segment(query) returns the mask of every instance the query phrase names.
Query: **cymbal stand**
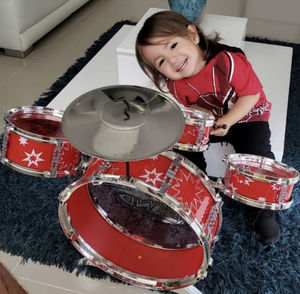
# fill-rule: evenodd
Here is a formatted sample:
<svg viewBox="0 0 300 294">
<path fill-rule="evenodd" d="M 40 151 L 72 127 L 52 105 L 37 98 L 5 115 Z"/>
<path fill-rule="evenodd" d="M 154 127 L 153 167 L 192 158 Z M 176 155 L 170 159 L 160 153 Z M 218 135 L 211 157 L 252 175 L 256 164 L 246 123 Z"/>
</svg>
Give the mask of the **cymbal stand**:
<svg viewBox="0 0 300 294">
<path fill-rule="evenodd" d="M 128 182 L 130 178 L 130 170 L 129 163 L 130 162 L 126 161 L 126 175 Z"/>
</svg>

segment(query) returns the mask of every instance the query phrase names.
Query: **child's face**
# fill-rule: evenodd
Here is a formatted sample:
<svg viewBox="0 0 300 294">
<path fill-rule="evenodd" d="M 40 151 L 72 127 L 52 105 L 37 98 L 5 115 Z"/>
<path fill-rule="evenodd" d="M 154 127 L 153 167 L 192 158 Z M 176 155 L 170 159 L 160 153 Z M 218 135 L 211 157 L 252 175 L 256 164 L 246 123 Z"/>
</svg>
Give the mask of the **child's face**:
<svg viewBox="0 0 300 294">
<path fill-rule="evenodd" d="M 189 35 L 185 37 L 175 35 L 166 37 L 154 37 L 149 40 L 153 45 L 140 47 L 144 56 L 158 71 L 171 80 L 176 80 L 190 77 L 196 74 L 204 67 L 205 63 L 202 56 L 203 56 L 202 51 L 198 45 L 199 41 L 199 37 L 194 28 L 189 28 L 191 31 Z"/>
</svg>

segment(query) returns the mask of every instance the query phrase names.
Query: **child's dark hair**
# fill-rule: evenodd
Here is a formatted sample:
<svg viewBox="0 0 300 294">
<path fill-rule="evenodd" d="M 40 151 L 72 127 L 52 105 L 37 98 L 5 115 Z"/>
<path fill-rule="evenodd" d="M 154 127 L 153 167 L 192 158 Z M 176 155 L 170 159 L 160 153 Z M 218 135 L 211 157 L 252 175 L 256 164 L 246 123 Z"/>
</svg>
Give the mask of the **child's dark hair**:
<svg viewBox="0 0 300 294">
<path fill-rule="evenodd" d="M 189 36 L 188 35 L 188 26 L 194 23 L 189 21 L 182 15 L 176 12 L 172 11 L 163 11 L 155 14 L 150 17 L 146 20 L 137 37 L 135 50 L 137 60 L 141 68 L 145 73 L 154 83 L 156 87 L 162 91 L 162 87 L 166 84 L 167 78 L 163 75 L 151 64 L 147 61 L 142 52 L 141 48 L 142 46 L 155 45 L 149 41 L 151 38 L 158 37 L 164 37 L 174 35 L 185 37 Z M 214 47 L 220 39 L 218 35 L 211 39 L 205 36 L 203 32 L 196 26 L 198 34 L 200 39 L 199 46 L 203 51 L 205 60 L 209 59 Z"/>
</svg>

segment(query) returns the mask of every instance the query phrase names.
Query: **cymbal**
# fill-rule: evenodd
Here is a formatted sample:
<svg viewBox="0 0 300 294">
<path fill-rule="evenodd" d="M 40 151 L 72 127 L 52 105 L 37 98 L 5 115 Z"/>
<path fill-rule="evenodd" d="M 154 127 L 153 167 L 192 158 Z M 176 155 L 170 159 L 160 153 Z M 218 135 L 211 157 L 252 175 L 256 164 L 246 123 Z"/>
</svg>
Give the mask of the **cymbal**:
<svg viewBox="0 0 300 294">
<path fill-rule="evenodd" d="M 64 112 L 62 120 L 62 127 L 64 135 L 75 148 L 88 155 L 114 161 L 128 161 L 144 159 L 158 154 L 168 149 L 176 143 L 183 133 L 185 122 L 184 115 L 179 105 L 170 98 L 162 94 L 151 89 L 135 86 L 119 85 L 95 89 L 84 94 L 75 99 L 67 108 Z"/>
</svg>

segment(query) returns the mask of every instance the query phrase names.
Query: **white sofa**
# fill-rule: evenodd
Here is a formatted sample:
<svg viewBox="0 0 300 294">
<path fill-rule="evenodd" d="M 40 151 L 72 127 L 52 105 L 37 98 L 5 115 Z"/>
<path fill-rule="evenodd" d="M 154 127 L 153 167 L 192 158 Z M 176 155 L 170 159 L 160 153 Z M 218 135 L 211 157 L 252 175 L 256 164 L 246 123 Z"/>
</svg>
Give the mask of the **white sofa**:
<svg viewBox="0 0 300 294">
<path fill-rule="evenodd" d="M 70 15 L 89 0 L 0 0 L 0 48 L 3 48 L 5 53 L 8 55 L 23 57 L 31 51 L 33 44 Z"/>
</svg>

